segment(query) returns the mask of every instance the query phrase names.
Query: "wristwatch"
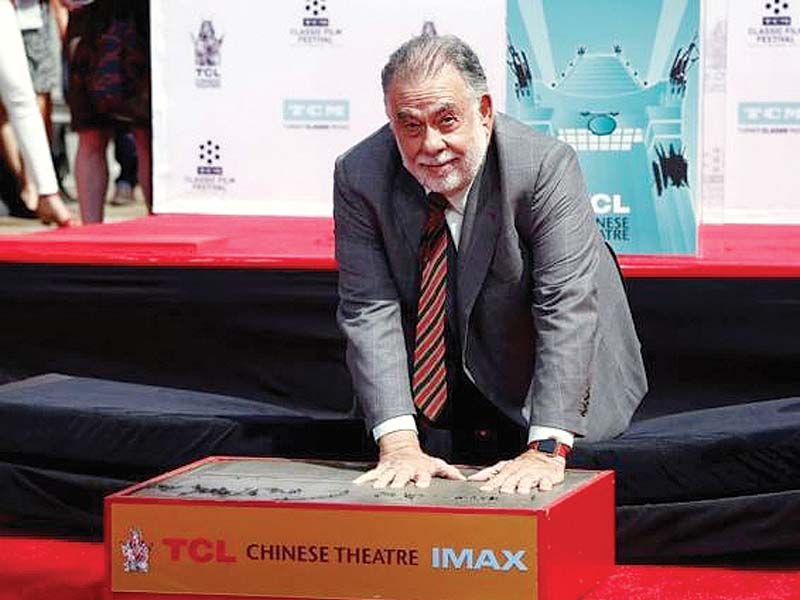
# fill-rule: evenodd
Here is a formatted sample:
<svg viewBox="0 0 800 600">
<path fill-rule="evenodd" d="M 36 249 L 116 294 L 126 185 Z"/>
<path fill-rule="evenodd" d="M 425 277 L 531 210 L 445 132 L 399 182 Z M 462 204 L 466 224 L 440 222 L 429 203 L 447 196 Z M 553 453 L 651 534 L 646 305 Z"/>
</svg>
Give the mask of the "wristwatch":
<svg viewBox="0 0 800 600">
<path fill-rule="evenodd" d="M 562 443 L 554 439 L 550 438 L 549 439 L 532 441 L 528 446 L 529 449 L 535 450 L 549 455 L 553 457 L 559 456 L 565 459 L 568 457 L 572 450 L 571 446 Z"/>
</svg>

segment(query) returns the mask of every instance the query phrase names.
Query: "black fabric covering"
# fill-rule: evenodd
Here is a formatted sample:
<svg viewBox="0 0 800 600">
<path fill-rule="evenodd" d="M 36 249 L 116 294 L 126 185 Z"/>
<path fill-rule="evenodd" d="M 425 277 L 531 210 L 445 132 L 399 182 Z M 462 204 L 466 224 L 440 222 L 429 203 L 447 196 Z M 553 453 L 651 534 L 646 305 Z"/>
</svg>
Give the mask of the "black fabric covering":
<svg viewBox="0 0 800 600">
<path fill-rule="evenodd" d="M 211 392 L 310 410 L 322 410 L 350 414 L 354 406 L 349 376 L 344 361 L 344 342 L 336 324 L 336 272 L 192 269 L 0 264 L 0 352 L 0 381 L 12 381 L 49 372 Z"/>
<path fill-rule="evenodd" d="M 598 469 L 613 468 L 617 474 L 617 502 L 621 505 L 692 501 L 800 489 L 800 398 L 784 399 L 694 411 L 663 416 L 634 423 L 625 433 L 615 439 L 587 444 L 577 443 L 571 462 L 576 467 Z"/>
<path fill-rule="evenodd" d="M 80 533 L 100 534 L 103 496 L 129 485 L 210 455 L 276 456 L 360 459 L 372 458 L 372 447 L 359 420 L 318 412 L 309 414 L 265 403 L 192 391 L 56 375 L 47 375 L 0 387 L 0 513 L 22 519 L 48 521 L 71 527 Z"/>
<path fill-rule="evenodd" d="M 795 396 L 800 396 L 800 337 L 796 332 L 800 319 L 800 279 L 627 279 L 629 299 L 641 342 L 650 386 L 650 390 L 634 418 L 639 419 L 712 407 Z"/>
<path fill-rule="evenodd" d="M 617 561 L 623 563 L 706 562 L 738 562 L 750 565 L 789 561 L 796 566 L 800 556 L 800 489 L 780 492 L 684 502 L 636 505 L 618 505 L 616 509 L 616 539 Z"/>
<path fill-rule="evenodd" d="M 353 409 L 352 389 L 344 361 L 344 342 L 335 322 L 337 273 L 331 272 L 230 269 L 204 269 L 0 264 L 0 382 L 17 380 L 48 372 L 197 390 L 293 406 L 302 406 L 348 413 Z M 644 352 L 651 391 L 635 417 L 642 418 L 715 406 L 800 395 L 800 338 L 791 324 L 800 322 L 800 280 L 754 279 L 628 279 L 629 298 Z"/>
<path fill-rule="evenodd" d="M 617 536 L 619 557 L 624 560 L 659 560 L 690 556 L 710 556 L 800 549 L 800 398 L 791 398 L 693 411 L 654 418 L 635 423 L 619 437 L 609 441 L 577 444 L 570 461 L 571 466 L 594 469 L 612 469 L 616 471 Z"/>
<path fill-rule="evenodd" d="M 3 515 L 6 527 L 42 535 L 54 534 L 58 536 L 81 537 L 100 541 L 103 536 L 103 499 L 107 495 L 133 485 L 136 481 L 97 475 L 74 473 L 60 469 L 48 469 L 0 461 L 0 485 L 3 491 L 0 495 L 0 511 Z"/>
</svg>

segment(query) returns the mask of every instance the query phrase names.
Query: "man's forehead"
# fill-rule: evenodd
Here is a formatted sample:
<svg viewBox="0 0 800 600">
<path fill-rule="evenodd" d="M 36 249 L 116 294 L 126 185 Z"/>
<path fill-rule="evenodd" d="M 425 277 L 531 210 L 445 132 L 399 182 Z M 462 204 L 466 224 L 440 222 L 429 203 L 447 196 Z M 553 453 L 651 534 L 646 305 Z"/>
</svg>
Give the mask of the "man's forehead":
<svg viewBox="0 0 800 600">
<path fill-rule="evenodd" d="M 411 114 L 419 112 L 437 112 L 441 110 L 451 110 L 464 108 L 471 98 L 470 91 L 464 80 L 454 68 L 444 69 L 431 77 L 401 79 L 393 83 L 387 96 L 388 106 L 394 114 Z"/>
</svg>

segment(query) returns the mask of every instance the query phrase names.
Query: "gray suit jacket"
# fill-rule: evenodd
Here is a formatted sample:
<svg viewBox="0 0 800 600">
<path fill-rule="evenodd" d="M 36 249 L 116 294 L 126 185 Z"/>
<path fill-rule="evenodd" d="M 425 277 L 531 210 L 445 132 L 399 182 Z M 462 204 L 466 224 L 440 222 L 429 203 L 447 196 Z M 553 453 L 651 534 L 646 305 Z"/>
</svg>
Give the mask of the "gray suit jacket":
<svg viewBox="0 0 800 600">
<path fill-rule="evenodd" d="M 518 424 L 558 427 L 597 440 L 621 433 L 648 388 L 638 342 L 617 265 L 598 231 L 576 155 L 570 147 L 503 115 L 497 115 L 486 160 L 470 191 L 458 250 L 457 269 L 457 310 L 463 362 L 481 393 Z M 410 383 L 418 286 L 417 254 L 427 215 L 424 190 L 403 166 L 391 129 L 385 126 L 337 159 L 334 177 L 334 207 L 336 255 L 339 265 L 339 324 L 348 340 L 347 359 L 354 386 L 369 427 L 389 418 L 414 412 Z"/>
</svg>

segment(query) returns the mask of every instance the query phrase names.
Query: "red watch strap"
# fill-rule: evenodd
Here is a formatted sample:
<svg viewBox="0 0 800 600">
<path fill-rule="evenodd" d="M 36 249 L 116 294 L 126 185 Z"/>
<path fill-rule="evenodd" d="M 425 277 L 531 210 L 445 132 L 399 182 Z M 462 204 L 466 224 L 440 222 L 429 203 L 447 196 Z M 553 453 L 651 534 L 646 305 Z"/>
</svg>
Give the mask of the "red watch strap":
<svg viewBox="0 0 800 600">
<path fill-rule="evenodd" d="M 568 457 L 572 450 L 572 449 L 569 445 L 550 439 L 552 440 L 539 440 L 531 442 L 528 446 L 529 449 L 539 451 L 554 457 L 559 456 L 565 459 Z M 541 442 L 550 442 L 546 445 L 550 445 L 550 443 L 555 442 L 555 445 L 551 452 L 550 448 L 546 450 L 540 448 Z"/>
</svg>

